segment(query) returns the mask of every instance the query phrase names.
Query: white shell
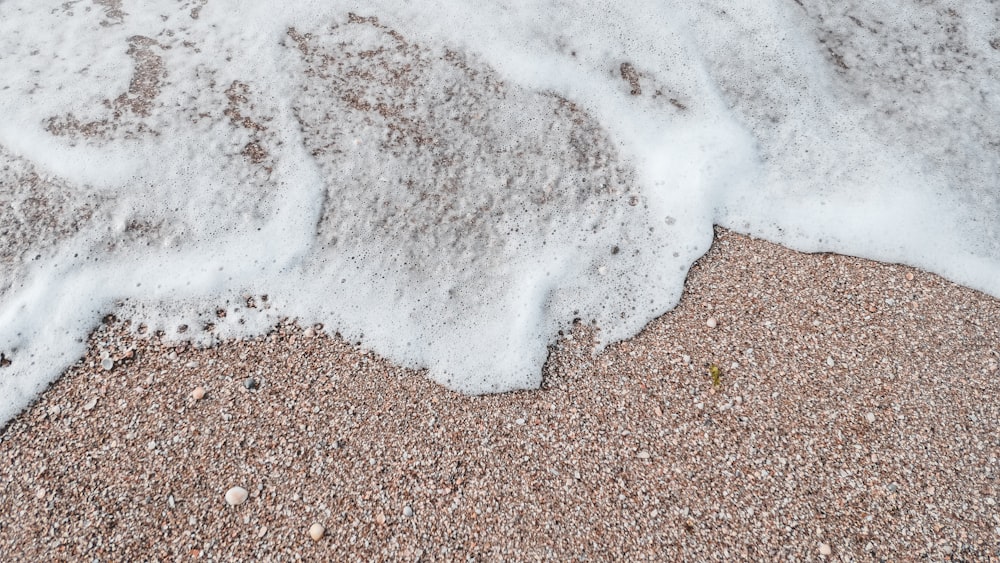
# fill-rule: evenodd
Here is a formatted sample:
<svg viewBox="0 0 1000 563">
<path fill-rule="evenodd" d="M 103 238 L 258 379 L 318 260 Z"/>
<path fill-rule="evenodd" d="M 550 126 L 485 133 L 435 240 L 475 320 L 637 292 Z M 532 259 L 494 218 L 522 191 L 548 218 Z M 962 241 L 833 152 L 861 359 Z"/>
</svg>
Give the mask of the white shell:
<svg viewBox="0 0 1000 563">
<path fill-rule="evenodd" d="M 228 504 L 235 506 L 242 504 L 247 500 L 249 493 L 247 490 L 238 486 L 228 490 L 225 495 L 225 499 Z"/>
</svg>

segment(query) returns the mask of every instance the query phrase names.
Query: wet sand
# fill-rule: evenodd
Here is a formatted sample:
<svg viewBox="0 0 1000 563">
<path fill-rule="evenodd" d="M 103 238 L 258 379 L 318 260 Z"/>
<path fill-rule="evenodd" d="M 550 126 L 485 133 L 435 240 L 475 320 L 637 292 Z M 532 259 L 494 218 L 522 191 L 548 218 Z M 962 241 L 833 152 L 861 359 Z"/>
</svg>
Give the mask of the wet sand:
<svg viewBox="0 0 1000 563">
<path fill-rule="evenodd" d="M 803 254 L 719 229 L 712 250 L 692 268 L 680 306 L 652 322 L 636 337 L 593 355 L 594 327 L 582 322 L 552 346 L 541 390 L 482 397 L 463 397 L 327 333 L 285 323 L 267 336 L 198 349 L 136 334 L 125 320 L 108 321 L 91 336 L 88 354 L 5 429 L 0 442 L 0 553 L 12 560 L 371 560 L 856 560 L 1000 560 L 1000 301 L 915 269 L 829 254 Z M 245 503 L 230 507 L 223 496 L 234 485 L 250 491 Z M 307 532 L 317 522 L 326 530 L 317 542 Z M 116 361 L 113 370 L 102 369 L 102 351 Z M 191 396 L 198 385 L 206 391 L 199 401 Z"/>
</svg>

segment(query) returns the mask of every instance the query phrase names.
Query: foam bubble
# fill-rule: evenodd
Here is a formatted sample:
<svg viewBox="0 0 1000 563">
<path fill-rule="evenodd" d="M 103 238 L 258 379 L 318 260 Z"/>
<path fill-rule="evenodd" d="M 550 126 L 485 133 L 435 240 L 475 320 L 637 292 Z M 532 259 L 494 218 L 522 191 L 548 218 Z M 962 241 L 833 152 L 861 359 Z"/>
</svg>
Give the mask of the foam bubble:
<svg viewBox="0 0 1000 563">
<path fill-rule="evenodd" d="M 174 336 L 204 343 L 263 332 L 284 316 L 319 323 L 456 389 L 475 394 L 538 386 L 549 342 L 575 318 L 600 325 L 601 345 L 629 336 L 677 303 L 688 266 L 708 248 L 714 222 L 808 251 L 827 250 L 917 265 L 1000 296 L 1000 152 L 995 11 L 987 2 L 947 2 L 890 9 L 866 4 L 762 2 L 738 6 L 710 1 L 663 3 L 543 2 L 513 8 L 506 3 L 386 2 L 377 8 L 352 2 L 299 2 L 275 12 L 271 3 L 228 0 L 73 3 L 53 8 L 24 0 L 0 2 L 0 188 L 0 351 L 14 363 L 0 370 L 1 416 L 7 420 L 83 352 L 83 337 L 112 309 Z"/>
</svg>

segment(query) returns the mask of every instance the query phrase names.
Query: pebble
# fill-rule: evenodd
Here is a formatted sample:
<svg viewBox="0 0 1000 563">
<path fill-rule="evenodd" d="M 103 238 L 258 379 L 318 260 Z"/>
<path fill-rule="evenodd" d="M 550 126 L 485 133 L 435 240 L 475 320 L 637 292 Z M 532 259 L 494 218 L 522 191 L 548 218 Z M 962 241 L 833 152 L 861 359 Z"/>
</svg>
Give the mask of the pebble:
<svg viewBox="0 0 1000 563">
<path fill-rule="evenodd" d="M 200 400 L 205 397 L 206 391 L 202 386 L 198 386 L 192 391 L 191 395 L 194 400 Z"/>
<path fill-rule="evenodd" d="M 875 423 L 876 419 L 876 417 L 874 413 L 870 412 L 868 412 L 865 416 L 866 421 L 871 424 Z"/>
<path fill-rule="evenodd" d="M 826 556 L 830 556 L 832 553 L 832 548 L 829 544 L 821 543 L 819 547 L 819 551 L 821 555 Z"/>
<path fill-rule="evenodd" d="M 826 360 L 826 364 L 830 367 L 833 367 L 835 364 L 835 362 L 833 358 L 832 357 L 828 357 Z"/>
<path fill-rule="evenodd" d="M 236 506 L 242 504 L 247 500 L 249 493 L 247 490 L 242 487 L 236 486 L 238 487 L 233 487 L 228 490 L 225 495 L 225 499 L 228 504 L 232 506 Z"/>
<path fill-rule="evenodd" d="M 256 380 L 251 377 L 249 377 L 244 380 L 243 384 L 246 389 L 251 390 L 256 388 L 258 384 Z"/>
<path fill-rule="evenodd" d="M 403 511 L 403 515 L 408 518 L 413 517 L 414 513 L 413 509 L 408 505 L 405 505 Z"/>
<path fill-rule="evenodd" d="M 650 453 L 647 451 L 640 451 L 637 455 L 638 458 L 644 460 L 648 460 L 650 457 Z"/>
<path fill-rule="evenodd" d="M 716 327 L 718 323 L 717 319 L 715 317 L 711 317 L 707 319 L 706 324 L 709 328 L 716 328 Z"/>
<path fill-rule="evenodd" d="M 316 334 L 315 329 L 311 327 L 308 327 L 303 333 L 303 335 L 307 338 L 313 338 Z"/>
<path fill-rule="evenodd" d="M 323 536 L 325 532 L 325 528 L 319 523 L 314 523 L 309 529 L 309 536 L 315 541 L 319 541 Z"/>
<path fill-rule="evenodd" d="M 94 397 L 89 401 L 85 404 L 84 403 L 83 408 L 86 412 L 87 411 L 93 410 L 96 406 L 98 402 L 98 398 Z"/>
<path fill-rule="evenodd" d="M 101 366 L 105 371 L 109 371 L 113 369 L 114 365 L 114 361 L 110 358 L 104 358 L 101 362 Z"/>
<path fill-rule="evenodd" d="M 914 278 L 914 274 L 910 272 L 908 272 L 905 277 L 908 281 L 912 281 Z"/>
</svg>

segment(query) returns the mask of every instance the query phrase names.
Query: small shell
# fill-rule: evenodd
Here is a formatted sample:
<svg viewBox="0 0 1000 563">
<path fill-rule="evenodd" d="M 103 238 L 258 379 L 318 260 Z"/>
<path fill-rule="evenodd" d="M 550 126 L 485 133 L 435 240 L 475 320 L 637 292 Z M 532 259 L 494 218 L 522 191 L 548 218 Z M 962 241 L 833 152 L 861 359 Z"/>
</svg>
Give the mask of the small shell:
<svg viewBox="0 0 1000 563">
<path fill-rule="evenodd" d="M 247 490 L 242 487 L 237 486 L 230 489 L 226 492 L 225 497 L 226 502 L 232 506 L 236 506 L 244 503 L 247 499 L 249 494 Z"/>
</svg>

